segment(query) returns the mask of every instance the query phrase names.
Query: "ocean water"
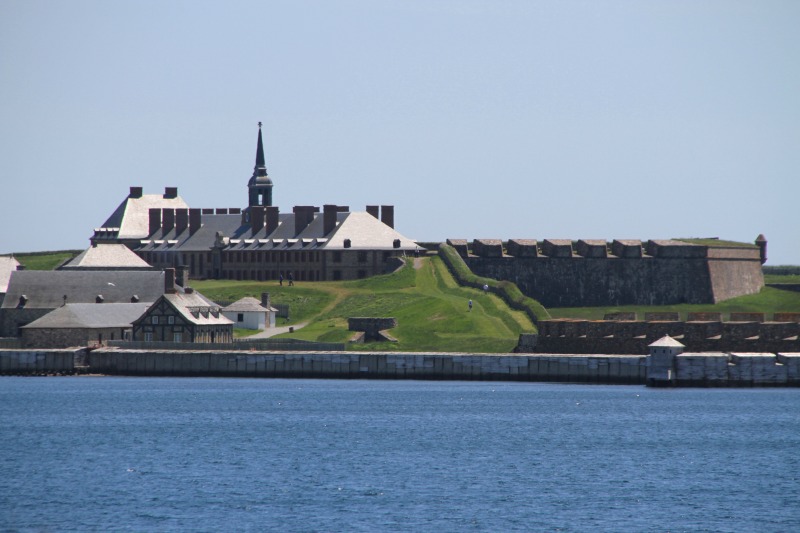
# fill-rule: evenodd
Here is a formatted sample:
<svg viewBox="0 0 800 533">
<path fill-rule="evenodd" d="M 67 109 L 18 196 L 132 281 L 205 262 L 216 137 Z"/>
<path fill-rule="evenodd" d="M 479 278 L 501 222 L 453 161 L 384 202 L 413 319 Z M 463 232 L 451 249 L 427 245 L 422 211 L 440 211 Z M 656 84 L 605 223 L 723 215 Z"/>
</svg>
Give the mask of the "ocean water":
<svg viewBox="0 0 800 533">
<path fill-rule="evenodd" d="M 800 389 L 651 389 L 635 386 L 601 386 L 522 383 L 78 377 L 22 378 L 0 377 L 0 531 L 796 531 L 800 531 Z"/>
</svg>

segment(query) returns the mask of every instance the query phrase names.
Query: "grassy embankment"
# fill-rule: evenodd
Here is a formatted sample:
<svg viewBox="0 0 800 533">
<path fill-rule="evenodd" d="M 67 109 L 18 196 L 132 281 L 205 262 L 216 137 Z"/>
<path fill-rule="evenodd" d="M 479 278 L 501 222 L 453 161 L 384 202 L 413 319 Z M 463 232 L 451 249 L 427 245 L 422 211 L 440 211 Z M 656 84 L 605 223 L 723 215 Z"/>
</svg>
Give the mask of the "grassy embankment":
<svg viewBox="0 0 800 533">
<path fill-rule="evenodd" d="M 440 259 L 435 257 L 420 259 L 416 269 L 410 259 L 406 266 L 393 274 L 349 282 L 319 282 L 280 287 L 276 282 L 197 281 L 192 285 L 211 299 L 233 300 L 246 295 L 256 296 L 262 292 L 269 292 L 273 302 L 290 305 L 292 319 L 286 324 L 309 323 L 304 327 L 284 336 L 307 340 L 330 342 L 345 342 L 354 334 L 347 329 L 347 317 L 397 317 L 398 327 L 389 332 L 398 342 L 371 343 L 366 345 L 350 345 L 351 349 L 387 350 L 473 352 L 502 353 L 510 351 L 516 344 L 520 333 L 536 329 L 524 312 L 509 309 L 498 296 L 478 290 L 458 286 Z M 473 310 L 469 312 L 467 302 L 473 299 Z"/>
<path fill-rule="evenodd" d="M 63 262 L 74 257 L 84 250 L 64 250 L 62 251 L 57 251 L 37 252 L 14 254 L 14 256 L 19 263 L 25 266 L 26 270 L 53 270 Z"/>
</svg>

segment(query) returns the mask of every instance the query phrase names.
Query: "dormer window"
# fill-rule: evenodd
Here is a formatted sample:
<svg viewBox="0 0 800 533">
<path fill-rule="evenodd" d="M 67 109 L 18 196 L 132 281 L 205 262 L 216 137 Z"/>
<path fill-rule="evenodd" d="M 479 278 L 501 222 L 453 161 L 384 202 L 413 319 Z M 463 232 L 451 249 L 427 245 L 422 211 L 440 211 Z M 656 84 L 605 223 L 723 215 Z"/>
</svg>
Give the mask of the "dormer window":
<svg viewBox="0 0 800 533">
<path fill-rule="evenodd" d="M 155 325 L 157 325 L 159 322 L 159 317 L 154 315 L 154 316 L 151 317 L 151 323 Z"/>
</svg>

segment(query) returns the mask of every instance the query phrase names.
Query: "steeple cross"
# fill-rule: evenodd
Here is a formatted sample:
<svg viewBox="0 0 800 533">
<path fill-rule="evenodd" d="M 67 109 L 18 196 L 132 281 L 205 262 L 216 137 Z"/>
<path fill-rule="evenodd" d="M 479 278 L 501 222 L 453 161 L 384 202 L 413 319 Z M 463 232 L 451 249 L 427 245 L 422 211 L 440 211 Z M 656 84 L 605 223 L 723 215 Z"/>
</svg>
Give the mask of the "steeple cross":
<svg viewBox="0 0 800 533">
<path fill-rule="evenodd" d="M 262 124 L 263 123 L 259 121 L 258 123 L 258 127 L 261 128 Z"/>
</svg>

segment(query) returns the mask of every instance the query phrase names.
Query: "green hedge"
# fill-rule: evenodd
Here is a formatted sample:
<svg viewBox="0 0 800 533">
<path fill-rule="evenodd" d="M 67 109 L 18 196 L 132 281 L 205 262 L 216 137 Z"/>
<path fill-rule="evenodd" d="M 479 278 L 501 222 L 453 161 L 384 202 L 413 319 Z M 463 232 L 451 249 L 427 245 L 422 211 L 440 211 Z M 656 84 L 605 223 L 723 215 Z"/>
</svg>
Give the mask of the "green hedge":
<svg viewBox="0 0 800 533">
<path fill-rule="evenodd" d="M 524 295 L 514 282 L 507 281 L 498 281 L 494 279 L 476 276 L 453 247 L 446 244 L 441 244 L 438 249 L 439 255 L 458 283 L 465 286 L 480 289 L 487 285 L 490 291 L 500 296 L 509 307 L 525 312 L 534 324 L 538 324 L 538 320 L 549 319 L 550 315 L 544 307 L 536 300 Z"/>
</svg>

